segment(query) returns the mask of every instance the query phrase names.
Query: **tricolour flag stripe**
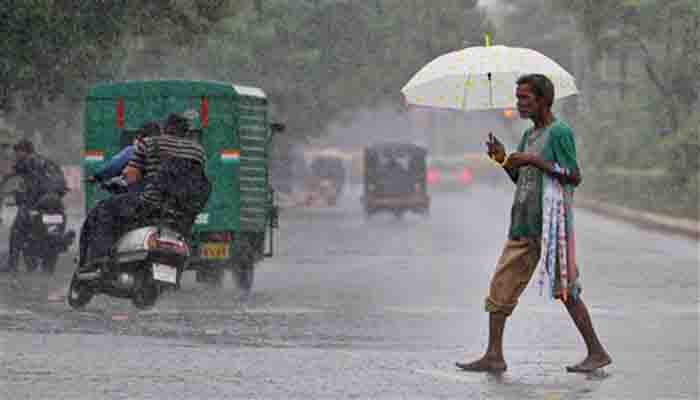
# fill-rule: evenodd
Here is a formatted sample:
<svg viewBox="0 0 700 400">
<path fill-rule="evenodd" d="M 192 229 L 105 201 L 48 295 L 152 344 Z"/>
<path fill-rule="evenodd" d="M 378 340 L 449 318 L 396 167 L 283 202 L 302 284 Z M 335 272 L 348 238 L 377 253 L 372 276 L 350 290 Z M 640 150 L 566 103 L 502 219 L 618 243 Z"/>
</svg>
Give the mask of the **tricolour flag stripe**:
<svg viewBox="0 0 700 400">
<path fill-rule="evenodd" d="M 104 159 L 104 152 L 100 151 L 85 151 L 84 154 L 84 159 L 87 161 L 103 161 Z"/>
<path fill-rule="evenodd" d="M 222 150 L 221 153 L 221 157 L 222 161 L 236 161 L 240 159 L 240 151 L 238 150 Z"/>
</svg>

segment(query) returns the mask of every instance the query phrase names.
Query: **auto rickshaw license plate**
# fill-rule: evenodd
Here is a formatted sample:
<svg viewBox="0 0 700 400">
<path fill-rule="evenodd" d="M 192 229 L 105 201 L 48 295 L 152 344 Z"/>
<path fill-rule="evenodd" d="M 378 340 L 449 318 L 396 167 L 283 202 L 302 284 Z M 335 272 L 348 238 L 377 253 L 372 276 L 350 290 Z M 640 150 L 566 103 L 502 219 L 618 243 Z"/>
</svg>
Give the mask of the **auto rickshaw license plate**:
<svg viewBox="0 0 700 400">
<path fill-rule="evenodd" d="M 229 254 L 229 243 L 225 242 L 223 243 L 203 243 L 200 252 L 200 257 L 208 259 L 228 259 L 230 255 Z"/>
</svg>

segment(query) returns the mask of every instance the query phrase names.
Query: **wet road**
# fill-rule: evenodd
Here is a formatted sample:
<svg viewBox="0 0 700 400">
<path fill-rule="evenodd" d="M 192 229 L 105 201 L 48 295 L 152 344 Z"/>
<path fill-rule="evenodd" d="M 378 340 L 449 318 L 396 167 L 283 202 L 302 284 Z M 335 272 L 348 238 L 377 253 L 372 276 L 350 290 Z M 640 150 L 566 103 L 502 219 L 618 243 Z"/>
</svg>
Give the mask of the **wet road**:
<svg viewBox="0 0 700 400">
<path fill-rule="evenodd" d="M 347 195 L 338 209 L 284 210 L 278 255 L 260 265 L 251 299 L 241 303 L 229 280 L 221 291 L 204 288 L 189 275 L 182 291 L 164 296 L 152 310 L 138 312 L 127 301 L 98 297 L 82 312 L 71 311 L 62 299 L 72 267 L 71 256 L 65 254 L 56 277 L 49 279 L 40 276 L 0 277 L 0 398 L 149 398 L 188 399 L 203 398 L 437 398 L 520 399 L 698 399 L 698 274 L 698 243 L 684 238 L 643 230 L 580 211 L 577 217 L 578 253 L 583 275 L 584 294 L 598 332 L 615 361 L 605 372 L 590 376 L 567 374 L 563 366 L 582 360 L 585 348 L 562 306 L 540 296 L 533 283 L 506 328 L 505 347 L 509 370 L 502 376 L 459 373 L 452 363 L 479 356 L 486 343 L 487 316 L 483 311 L 483 298 L 506 233 L 511 193 L 485 188 L 470 193 L 435 194 L 431 217 L 409 216 L 400 222 L 386 215 L 365 222 L 356 196 Z"/>
</svg>

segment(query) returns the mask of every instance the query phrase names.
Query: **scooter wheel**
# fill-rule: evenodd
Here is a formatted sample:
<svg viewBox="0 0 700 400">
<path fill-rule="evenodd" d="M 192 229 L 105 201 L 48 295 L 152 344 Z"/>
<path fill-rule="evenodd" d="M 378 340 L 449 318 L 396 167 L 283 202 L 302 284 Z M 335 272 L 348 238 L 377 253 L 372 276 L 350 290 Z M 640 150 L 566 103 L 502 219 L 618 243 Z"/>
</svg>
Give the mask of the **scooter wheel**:
<svg viewBox="0 0 700 400">
<path fill-rule="evenodd" d="M 55 271 L 56 266 L 58 261 L 58 254 L 51 254 L 49 255 L 45 255 L 43 259 L 42 268 L 42 272 L 49 276 L 53 276 Z"/>
<path fill-rule="evenodd" d="M 159 295 L 160 290 L 157 284 L 151 281 L 144 285 L 140 288 L 134 292 L 132 299 L 132 303 L 136 308 L 143 309 L 147 309 L 153 307 L 155 304 Z"/>
<path fill-rule="evenodd" d="M 67 299 L 69 306 L 74 309 L 78 309 L 82 308 L 90 302 L 94 294 L 92 290 L 85 282 L 78 280 L 77 275 L 74 273 L 70 284 Z"/>
</svg>

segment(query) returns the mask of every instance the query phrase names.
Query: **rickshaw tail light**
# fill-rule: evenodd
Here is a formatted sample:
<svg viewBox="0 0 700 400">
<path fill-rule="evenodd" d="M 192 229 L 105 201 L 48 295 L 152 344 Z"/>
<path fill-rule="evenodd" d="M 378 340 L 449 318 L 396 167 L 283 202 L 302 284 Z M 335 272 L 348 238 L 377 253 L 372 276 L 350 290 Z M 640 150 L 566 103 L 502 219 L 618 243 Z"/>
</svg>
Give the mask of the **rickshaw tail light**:
<svg viewBox="0 0 700 400">
<path fill-rule="evenodd" d="M 473 178 L 473 174 L 469 168 L 465 168 L 460 172 L 458 173 L 458 177 L 457 177 L 459 182 L 464 185 L 468 185 L 472 182 Z"/>
<path fill-rule="evenodd" d="M 208 124 L 208 101 L 206 96 L 201 97 L 201 105 L 200 116 L 201 126 L 202 128 L 206 128 Z"/>
<path fill-rule="evenodd" d="M 123 128 L 124 126 L 124 101 L 121 97 L 117 100 L 116 109 L 116 124 L 118 128 Z"/>
<path fill-rule="evenodd" d="M 438 170 L 434 168 L 429 168 L 426 175 L 426 181 L 428 185 L 432 185 L 439 184 L 440 182 L 440 174 Z"/>
</svg>

